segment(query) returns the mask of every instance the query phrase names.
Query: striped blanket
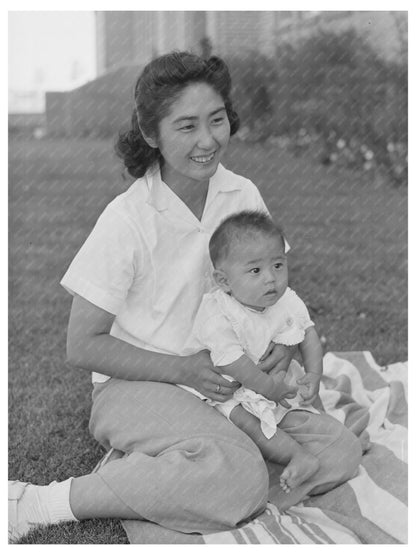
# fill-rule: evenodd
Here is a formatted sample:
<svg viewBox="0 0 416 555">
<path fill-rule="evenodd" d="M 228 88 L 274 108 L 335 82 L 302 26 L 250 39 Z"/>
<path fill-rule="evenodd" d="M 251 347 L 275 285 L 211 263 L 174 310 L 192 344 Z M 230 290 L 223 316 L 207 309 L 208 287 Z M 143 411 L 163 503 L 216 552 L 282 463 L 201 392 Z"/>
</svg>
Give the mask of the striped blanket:
<svg viewBox="0 0 416 555">
<path fill-rule="evenodd" d="M 203 536 L 184 534 L 165 529 L 153 523 L 136 521 L 122 521 L 131 543 L 174 544 L 200 543 L 211 544 L 355 544 L 407 544 L 407 363 L 398 363 L 383 367 L 378 366 L 368 351 L 346 353 L 327 353 L 324 358 L 324 371 L 320 394 L 325 411 L 342 422 L 360 438 L 365 452 L 358 473 L 355 478 L 325 494 L 312 497 L 284 512 L 279 512 L 273 502 L 273 484 L 277 483 L 278 477 L 271 472 L 269 502 L 264 512 L 256 519 L 237 529 Z"/>
</svg>

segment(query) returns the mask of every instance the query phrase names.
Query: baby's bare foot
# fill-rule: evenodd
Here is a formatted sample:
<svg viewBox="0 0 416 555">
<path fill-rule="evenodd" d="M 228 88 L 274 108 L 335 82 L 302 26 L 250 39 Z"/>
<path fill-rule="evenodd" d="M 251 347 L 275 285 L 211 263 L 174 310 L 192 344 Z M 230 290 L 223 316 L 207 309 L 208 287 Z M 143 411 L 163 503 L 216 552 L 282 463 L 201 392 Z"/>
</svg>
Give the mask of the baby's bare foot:
<svg viewBox="0 0 416 555">
<path fill-rule="evenodd" d="M 314 474 L 315 474 L 319 467 L 319 463 L 318 459 L 307 451 L 300 448 L 294 455 L 291 460 L 282 473 L 280 479 L 280 484 L 283 490 L 288 493 L 294 488 L 300 485 L 308 479 Z"/>
</svg>

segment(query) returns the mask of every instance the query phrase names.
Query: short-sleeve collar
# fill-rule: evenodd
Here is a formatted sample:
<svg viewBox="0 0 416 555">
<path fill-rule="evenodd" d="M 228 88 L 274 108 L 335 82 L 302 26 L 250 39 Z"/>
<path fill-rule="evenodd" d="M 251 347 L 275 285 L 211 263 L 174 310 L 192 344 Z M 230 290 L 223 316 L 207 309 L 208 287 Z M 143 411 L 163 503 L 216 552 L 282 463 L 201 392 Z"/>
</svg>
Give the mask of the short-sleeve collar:
<svg viewBox="0 0 416 555">
<path fill-rule="evenodd" d="M 209 186 L 213 193 L 224 192 L 230 192 L 242 189 L 242 185 L 240 177 L 227 170 L 222 164 L 219 164 L 216 172 L 210 180 Z"/>
<path fill-rule="evenodd" d="M 171 204 L 173 192 L 161 179 L 160 166 L 156 164 L 149 169 L 145 176 L 146 181 L 149 192 L 147 202 L 149 204 L 159 211 L 167 210 Z M 219 164 L 216 173 L 210 178 L 208 193 L 206 202 L 207 204 L 219 193 L 225 193 L 243 189 L 240 180 L 236 179 L 233 173 L 226 170 L 222 164 Z"/>
<path fill-rule="evenodd" d="M 146 202 L 152 206 L 158 211 L 162 211 L 167 209 L 169 203 L 167 194 L 169 193 L 164 189 L 168 187 L 163 182 L 161 178 L 160 172 L 160 168 L 158 163 L 150 168 L 147 172 L 145 176 L 146 183 L 148 188 L 148 197 Z"/>
</svg>

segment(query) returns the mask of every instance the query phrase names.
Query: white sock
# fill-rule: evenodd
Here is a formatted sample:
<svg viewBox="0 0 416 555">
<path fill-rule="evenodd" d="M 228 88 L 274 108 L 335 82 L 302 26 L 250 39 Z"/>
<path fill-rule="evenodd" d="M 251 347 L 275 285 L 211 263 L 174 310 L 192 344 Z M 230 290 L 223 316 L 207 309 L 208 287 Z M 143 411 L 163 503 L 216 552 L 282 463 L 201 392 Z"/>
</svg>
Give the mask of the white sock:
<svg viewBox="0 0 416 555">
<path fill-rule="evenodd" d="M 77 521 L 71 509 L 69 500 L 71 483 L 73 478 L 72 477 L 62 482 L 57 482 L 55 481 L 46 486 L 44 490 L 38 493 L 47 509 L 49 514 L 50 523 L 56 523 L 64 521 Z"/>
<path fill-rule="evenodd" d="M 29 485 L 26 490 L 22 499 L 23 502 L 19 508 L 24 510 L 29 521 L 39 524 L 54 524 L 65 521 L 77 521 L 71 509 L 69 501 L 69 495 L 72 477 L 62 482 L 53 482 L 46 486 L 41 486 Z"/>
</svg>

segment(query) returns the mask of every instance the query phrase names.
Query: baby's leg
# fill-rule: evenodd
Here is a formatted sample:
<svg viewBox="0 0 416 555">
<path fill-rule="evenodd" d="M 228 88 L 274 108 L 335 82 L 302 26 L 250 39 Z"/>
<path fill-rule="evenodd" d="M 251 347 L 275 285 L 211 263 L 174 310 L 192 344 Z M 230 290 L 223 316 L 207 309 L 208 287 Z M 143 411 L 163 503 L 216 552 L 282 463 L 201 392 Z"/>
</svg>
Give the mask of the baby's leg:
<svg viewBox="0 0 416 555">
<path fill-rule="evenodd" d="M 230 420 L 243 431 L 256 443 L 265 459 L 286 466 L 280 478 L 281 487 L 284 491 L 289 492 L 293 488 L 298 486 L 311 477 L 319 469 L 319 463 L 317 458 L 306 450 L 286 433 L 278 428 L 273 436 L 268 440 L 262 432 L 258 418 L 247 412 L 241 405 L 234 407 L 230 414 Z"/>
</svg>

